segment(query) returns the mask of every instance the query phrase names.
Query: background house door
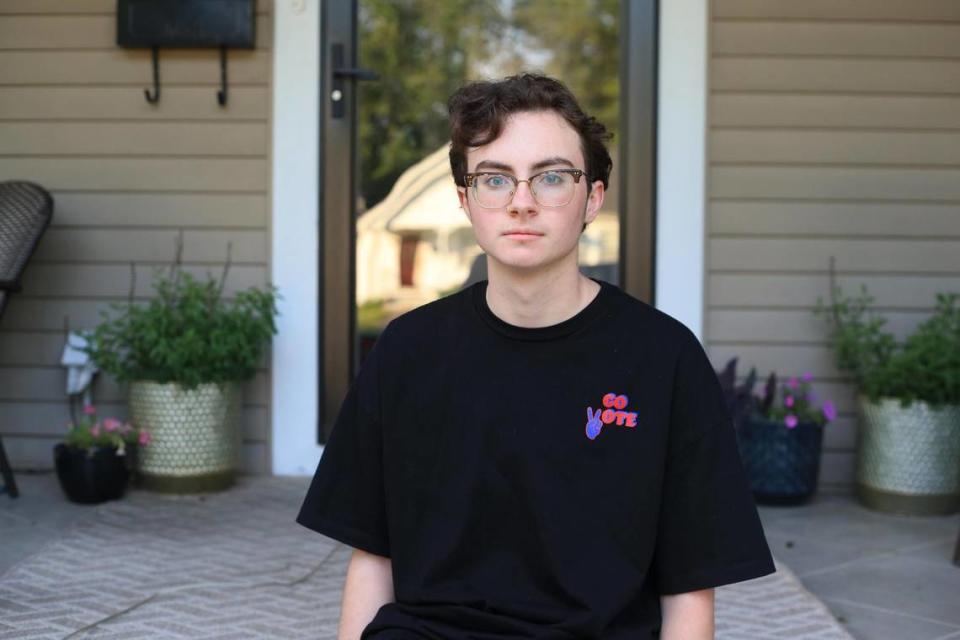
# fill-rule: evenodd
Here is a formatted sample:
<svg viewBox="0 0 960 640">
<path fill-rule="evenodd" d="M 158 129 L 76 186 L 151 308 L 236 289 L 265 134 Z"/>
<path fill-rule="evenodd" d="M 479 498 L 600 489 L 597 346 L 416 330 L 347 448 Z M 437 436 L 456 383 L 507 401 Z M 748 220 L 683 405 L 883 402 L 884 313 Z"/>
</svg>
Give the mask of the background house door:
<svg viewBox="0 0 960 640">
<path fill-rule="evenodd" d="M 601 215 L 585 230 L 580 243 L 580 267 L 586 274 L 615 283 L 639 298 L 652 300 L 654 276 L 654 138 L 657 2 L 651 0 L 354 0 L 323 3 L 321 98 L 321 333 L 321 416 L 318 439 L 322 443 L 357 368 L 387 322 L 394 317 L 486 277 L 485 258 L 458 203 L 448 161 L 447 97 L 459 86 L 470 80 L 501 77 L 523 70 L 539 70 L 560 79 L 574 91 L 584 108 L 615 132 L 611 150 L 615 166 Z"/>
</svg>

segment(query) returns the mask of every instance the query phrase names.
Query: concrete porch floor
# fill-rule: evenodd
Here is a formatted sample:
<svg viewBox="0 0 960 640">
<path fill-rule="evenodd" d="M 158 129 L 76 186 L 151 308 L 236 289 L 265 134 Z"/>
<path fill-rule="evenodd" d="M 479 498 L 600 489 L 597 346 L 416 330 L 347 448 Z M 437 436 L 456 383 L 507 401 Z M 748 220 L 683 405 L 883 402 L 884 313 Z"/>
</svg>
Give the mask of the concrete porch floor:
<svg viewBox="0 0 960 640">
<path fill-rule="evenodd" d="M 864 509 L 848 494 L 820 492 L 811 504 L 797 507 L 759 507 L 769 545 L 777 559 L 789 566 L 811 592 L 818 596 L 853 636 L 865 640 L 960 640 L 960 568 L 950 563 L 960 523 L 960 515 L 924 518 L 888 515 Z M 42 551 L 46 545 L 58 539 L 71 525 L 92 514 L 93 508 L 68 502 L 61 492 L 54 473 L 17 474 L 21 492 L 19 500 L 0 494 L 0 574 L 26 557 Z"/>
<path fill-rule="evenodd" d="M 810 504 L 794 507 L 776 507 L 762 506 L 758 508 L 771 552 L 792 569 L 807 589 L 819 597 L 853 636 L 864 640 L 960 640 L 960 568 L 952 563 L 960 522 L 960 515 L 921 517 L 889 515 L 860 506 L 851 493 L 819 492 Z"/>
</svg>

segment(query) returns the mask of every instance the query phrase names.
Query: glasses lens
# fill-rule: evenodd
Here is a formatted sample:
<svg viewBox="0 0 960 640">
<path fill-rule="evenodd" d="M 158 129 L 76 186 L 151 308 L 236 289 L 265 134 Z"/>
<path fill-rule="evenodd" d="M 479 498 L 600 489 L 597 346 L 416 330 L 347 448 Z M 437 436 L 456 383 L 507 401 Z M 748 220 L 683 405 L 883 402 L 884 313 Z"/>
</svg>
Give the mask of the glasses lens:
<svg viewBox="0 0 960 640">
<path fill-rule="evenodd" d="M 475 178 L 474 188 L 477 201 L 482 207 L 496 208 L 506 206 L 509 202 L 515 190 L 515 184 L 510 176 L 502 174 L 482 174 Z"/>
<path fill-rule="evenodd" d="M 543 206 L 553 207 L 565 205 L 571 201 L 575 190 L 575 184 L 574 177 L 569 173 L 557 171 L 547 171 L 535 177 L 532 184 L 532 189 L 535 199 Z"/>
</svg>

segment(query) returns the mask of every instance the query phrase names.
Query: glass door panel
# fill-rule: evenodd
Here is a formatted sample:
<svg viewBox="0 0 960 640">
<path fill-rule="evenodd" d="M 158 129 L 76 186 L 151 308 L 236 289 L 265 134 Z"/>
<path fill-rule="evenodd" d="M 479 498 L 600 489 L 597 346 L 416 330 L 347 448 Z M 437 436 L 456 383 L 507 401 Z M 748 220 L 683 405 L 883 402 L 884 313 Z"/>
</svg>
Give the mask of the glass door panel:
<svg viewBox="0 0 960 640">
<path fill-rule="evenodd" d="M 359 0 L 357 18 L 358 66 L 376 71 L 380 79 L 357 85 L 357 106 L 355 295 L 359 362 L 363 360 L 382 328 L 391 318 L 487 277 L 485 258 L 459 205 L 449 166 L 446 99 L 458 87 L 471 80 L 499 78 L 523 70 L 539 70 L 559 79 L 573 90 L 585 110 L 602 121 L 614 134 L 610 151 L 616 162 L 602 212 L 581 236 L 579 254 L 584 273 L 618 284 L 620 223 L 616 163 L 620 126 L 620 1 L 610 0 Z"/>
</svg>

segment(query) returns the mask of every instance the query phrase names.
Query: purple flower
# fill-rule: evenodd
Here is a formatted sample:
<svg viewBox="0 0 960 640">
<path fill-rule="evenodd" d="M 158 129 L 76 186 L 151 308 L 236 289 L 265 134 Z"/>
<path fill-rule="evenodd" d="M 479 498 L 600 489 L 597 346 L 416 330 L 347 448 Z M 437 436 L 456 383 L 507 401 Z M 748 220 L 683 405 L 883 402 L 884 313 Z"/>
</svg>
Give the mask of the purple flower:
<svg viewBox="0 0 960 640">
<path fill-rule="evenodd" d="M 802 379 L 807 382 L 809 382 L 813 380 L 813 374 L 810 372 L 806 372 L 802 374 Z"/>
<path fill-rule="evenodd" d="M 829 399 L 823 403 L 822 408 L 823 415 L 825 416 L 828 421 L 834 421 L 837 417 L 837 412 L 835 406 Z"/>
<path fill-rule="evenodd" d="M 788 414 L 785 418 L 784 422 L 787 427 L 791 429 L 796 427 L 798 423 L 798 417 L 792 414 Z"/>
<path fill-rule="evenodd" d="M 791 395 L 787 395 L 784 402 L 785 406 L 789 407 L 793 407 L 794 405 L 794 397 Z"/>
<path fill-rule="evenodd" d="M 799 381 L 797 377 L 790 377 L 787 383 L 787 386 L 792 389 L 797 389 L 799 385 Z"/>
</svg>

